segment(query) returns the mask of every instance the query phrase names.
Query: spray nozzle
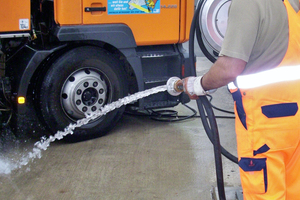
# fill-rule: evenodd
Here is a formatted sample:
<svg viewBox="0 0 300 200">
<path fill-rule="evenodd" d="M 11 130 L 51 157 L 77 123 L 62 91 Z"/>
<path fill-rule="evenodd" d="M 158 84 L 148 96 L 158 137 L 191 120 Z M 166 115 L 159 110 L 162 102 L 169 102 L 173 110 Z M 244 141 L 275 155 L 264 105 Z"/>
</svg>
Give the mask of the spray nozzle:
<svg viewBox="0 0 300 200">
<path fill-rule="evenodd" d="M 167 90 L 169 94 L 173 96 L 176 96 L 180 95 L 183 91 L 183 85 L 181 79 L 177 77 L 171 77 L 167 82 Z"/>
</svg>

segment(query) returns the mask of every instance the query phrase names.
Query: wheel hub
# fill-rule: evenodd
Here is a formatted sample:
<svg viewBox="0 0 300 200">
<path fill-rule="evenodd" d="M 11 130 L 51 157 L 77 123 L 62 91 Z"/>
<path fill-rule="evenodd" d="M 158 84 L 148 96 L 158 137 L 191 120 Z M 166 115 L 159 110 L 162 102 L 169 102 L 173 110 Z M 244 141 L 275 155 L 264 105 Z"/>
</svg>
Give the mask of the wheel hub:
<svg viewBox="0 0 300 200">
<path fill-rule="evenodd" d="M 89 106 L 94 105 L 98 98 L 98 95 L 96 90 L 94 89 L 96 88 L 89 88 L 87 89 L 83 92 L 82 99 L 83 104 Z"/>
<path fill-rule="evenodd" d="M 105 81 L 101 78 L 101 74 L 97 72 L 92 70 L 82 69 L 72 74 L 66 81 L 62 89 L 61 98 L 62 102 L 62 106 L 69 117 L 73 119 L 79 119 L 85 117 L 85 113 L 90 113 L 100 109 L 106 101 L 107 91 L 107 87 Z"/>
</svg>

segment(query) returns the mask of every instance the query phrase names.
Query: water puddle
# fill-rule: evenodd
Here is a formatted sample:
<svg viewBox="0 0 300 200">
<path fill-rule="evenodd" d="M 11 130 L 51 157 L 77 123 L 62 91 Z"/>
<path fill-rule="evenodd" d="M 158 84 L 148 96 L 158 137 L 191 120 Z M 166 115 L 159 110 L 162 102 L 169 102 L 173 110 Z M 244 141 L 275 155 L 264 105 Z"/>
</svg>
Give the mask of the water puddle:
<svg viewBox="0 0 300 200">
<path fill-rule="evenodd" d="M 30 162 L 37 158 L 41 158 L 42 154 L 42 151 L 46 151 L 52 141 L 61 140 L 65 136 L 73 133 L 74 129 L 86 124 L 91 120 L 98 118 L 100 116 L 104 115 L 113 110 L 122 106 L 138 100 L 140 99 L 156 93 L 162 92 L 167 90 L 167 86 L 163 85 L 133 94 L 106 105 L 99 110 L 90 114 L 87 114 L 85 118 L 78 120 L 76 123 L 68 125 L 63 131 L 59 131 L 54 135 L 47 138 L 45 137 L 41 138 L 41 140 L 35 143 L 33 149 L 29 152 L 24 155 L 18 160 L 0 157 L 0 174 L 10 174 L 14 170 L 26 165 Z"/>
</svg>

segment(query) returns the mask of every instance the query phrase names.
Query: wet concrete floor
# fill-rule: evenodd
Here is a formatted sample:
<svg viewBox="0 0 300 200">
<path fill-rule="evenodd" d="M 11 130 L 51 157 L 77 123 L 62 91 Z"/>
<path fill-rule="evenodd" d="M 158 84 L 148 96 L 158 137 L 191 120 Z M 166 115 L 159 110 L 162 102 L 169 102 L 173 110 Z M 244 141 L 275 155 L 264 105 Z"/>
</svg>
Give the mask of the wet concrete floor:
<svg viewBox="0 0 300 200">
<path fill-rule="evenodd" d="M 212 190 L 217 186 L 216 181 L 213 147 L 206 135 L 200 119 L 196 117 L 180 122 L 162 122 L 153 120 L 148 117 L 125 115 L 120 122 L 109 134 L 103 137 L 83 142 L 68 144 L 60 142 L 52 143 L 48 149 L 42 153 L 42 157 L 29 164 L 6 175 L 0 175 L 0 199 L 27 200 L 56 199 L 73 199 L 77 200 L 86 199 L 95 200 L 146 200 L 153 199 L 176 200 L 207 200 L 212 199 Z M 224 148 L 236 155 L 236 144 L 233 119 L 218 118 L 217 120 L 222 144 Z M 227 188 L 234 188 L 240 186 L 238 166 L 227 159 L 223 157 L 224 180 Z M 220 108 L 233 111 L 232 99 L 226 87 L 222 87 L 213 96 L 212 104 Z M 212 64 L 203 57 L 197 57 L 197 75 L 203 74 Z M 192 112 L 181 104 L 172 109 L 178 111 L 178 115 L 188 115 Z M 216 116 L 233 116 L 221 112 L 215 111 Z M 34 140 L 26 144 L 28 152 L 33 146 Z M 187 104 L 197 110 L 195 100 Z M 16 150 L 22 152 L 24 148 Z M 235 198 L 227 198 L 230 200 Z"/>
</svg>

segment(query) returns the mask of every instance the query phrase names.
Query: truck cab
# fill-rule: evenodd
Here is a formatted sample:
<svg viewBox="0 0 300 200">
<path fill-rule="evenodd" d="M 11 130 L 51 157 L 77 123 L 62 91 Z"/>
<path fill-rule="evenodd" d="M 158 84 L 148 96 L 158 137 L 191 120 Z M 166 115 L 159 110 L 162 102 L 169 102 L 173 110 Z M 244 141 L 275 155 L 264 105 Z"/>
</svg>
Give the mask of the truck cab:
<svg viewBox="0 0 300 200">
<path fill-rule="evenodd" d="M 2 65 L 4 69 L 1 76 L 2 94 L 0 98 L 1 103 L 12 117 L 6 117 L 16 132 L 24 132 L 28 131 L 33 134 L 46 131 L 52 134 L 86 116 L 86 114 L 98 110 L 103 106 L 130 94 L 164 84 L 171 76 L 184 77 L 192 74 L 191 68 L 194 64 L 188 63 L 188 53 L 181 45 L 189 39 L 190 26 L 194 11 L 194 2 L 189 0 L 39 0 L 16 0 L 12 1 L 2 1 L 0 7 L 0 16 L 2 20 L 0 24 L 0 34 Z M 71 140 L 83 140 L 104 135 L 116 125 L 125 110 L 125 105 L 74 130 L 74 135 L 67 137 Z M 164 92 L 150 96 L 128 105 L 126 109 L 141 110 L 171 107 L 190 101 L 185 94 L 174 97 Z"/>
</svg>

